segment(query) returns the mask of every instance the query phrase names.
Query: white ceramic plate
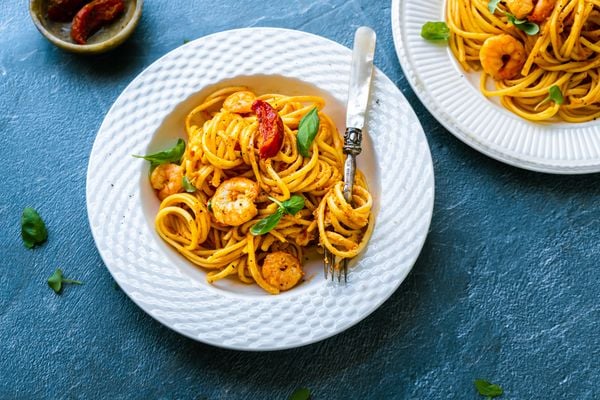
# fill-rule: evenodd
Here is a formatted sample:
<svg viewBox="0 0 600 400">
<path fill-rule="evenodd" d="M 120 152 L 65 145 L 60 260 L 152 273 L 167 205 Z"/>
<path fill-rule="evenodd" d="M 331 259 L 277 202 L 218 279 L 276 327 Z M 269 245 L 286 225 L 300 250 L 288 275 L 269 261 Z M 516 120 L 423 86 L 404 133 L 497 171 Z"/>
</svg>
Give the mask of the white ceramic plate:
<svg viewBox="0 0 600 400">
<path fill-rule="evenodd" d="M 426 2 L 415 0 L 393 0 L 391 13 L 393 36 L 397 54 L 406 77 L 423 103 L 438 121 L 457 137 L 475 149 L 496 159 L 518 167 L 542 172 L 568 174 L 600 172 L 600 124 L 596 121 L 579 124 L 557 123 L 533 123 L 523 119 L 503 108 L 500 104 L 484 97 L 478 89 L 479 73 L 464 73 L 447 46 L 431 44 L 420 37 L 421 26 L 428 21 L 444 21 L 445 0 L 434 0 Z"/>
<path fill-rule="evenodd" d="M 195 267 L 162 241 L 155 232 L 153 223 L 159 204 L 148 183 L 148 163 L 130 156 L 156 151 L 172 145 L 178 137 L 184 137 L 183 117 L 212 89 L 233 84 L 246 84 L 259 93 L 275 91 L 286 94 L 309 93 L 324 96 L 328 102 L 326 110 L 343 133 L 351 51 L 335 42 L 306 33 L 284 29 L 254 28 L 217 33 L 191 42 L 169 53 L 140 74 L 123 92 L 107 114 L 94 143 L 87 174 L 87 208 L 94 239 L 107 268 L 130 298 L 151 316 L 172 329 L 191 338 L 217 346 L 246 350 L 267 350 L 291 348 L 311 343 L 339 333 L 366 317 L 388 298 L 405 278 L 417 258 L 426 237 L 432 214 L 434 187 L 433 169 L 428 145 L 418 119 L 401 93 L 385 75 L 377 70 L 374 77 L 368 131 L 363 152 L 359 157 L 359 167 L 365 172 L 375 198 L 376 228 L 365 253 L 354 262 L 346 288 L 324 280 L 319 259 L 306 265 L 308 280 L 293 290 L 272 297 L 254 285 L 248 286 L 232 280 L 222 280 L 213 285 L 206 284 L 204 271 Z"/>
</svg>

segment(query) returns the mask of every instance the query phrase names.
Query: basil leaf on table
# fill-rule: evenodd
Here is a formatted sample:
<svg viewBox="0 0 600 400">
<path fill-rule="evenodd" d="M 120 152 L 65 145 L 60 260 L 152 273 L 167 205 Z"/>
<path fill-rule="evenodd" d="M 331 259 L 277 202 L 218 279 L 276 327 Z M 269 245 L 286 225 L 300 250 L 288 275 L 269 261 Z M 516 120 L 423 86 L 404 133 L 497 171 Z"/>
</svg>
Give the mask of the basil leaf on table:
<svg viewBox="0 0 600 400">
<path fill-rule="evenodd" d="M 289 400 L 309 400 L 310 398 L 310 393 L 309 389 L 305 388 L 297 388 L 292 394 L 289 398 Z"/>
<path fill-rule="evenodd" d="M 71 284 L 76 284 L 80 285 L 83 284 L 82 282 L 75 280 L 64 278 L 63 273 L 61 269 L 56 269 L 56 271 L 48 278 L 47 282 L 50 288 L 52 288 L 56 294 L 61 292 L 64 283 Z"/>
<path fill-rule="evenodd" d="M 25 246 L 30 249 L 45 242 L 47 238 L 47 230 L 45 224 L 35 209 L 27 206 L 23 211 L 21 221 L 22 238 Z"/>
<path fill-rule="evenodd" d="M 182 185 L 185 191 L 189 193 L 193 193 L 197 190 L 195 186 L 191 183 L 187 177 L 187 176 L 184 175 L 182 179 Z"/>
<path fill-rule="evenodd" d="M 422 38 L 431 41 L 444 41 L 449 39 L 450 35 L 450 30 L 445 22 L 437 22 L 429 21 L 422 26 L 421 33 Z"/>
<path fill-rule="evenodd" d="M 536 24 L 527 20 L 519 20 L 513 15 L 509 13 L 505 13 L 508 18 L 509 22 L 510 22 L 517 28 L 525 32 L 527 35 L 532 36 L 538 34 L 540 30 L 539 25 Z"/>
<path fill-rule="evenodd" d="M 501 0 L 490 0 L 488 4 L 488 10 L 489 10 L 491 14 L 495 14 L 494 13 L 497 7 Z"/>
<path fill-rule="evenodd" d="M 318 132 L 320 124 L 320 120 L 318 116 L 318 111 L 317 107 L 314 107 L 302 118 L 299 124 L 298 132 L 297 137 L 297 146 L 299 151 L 302 156 L 306 157 L 310 157 L 309 149 L 310 149 L 312 143 Z"/>
<path fill-rule="evenodd" d="M 478 379 L 473 382 L 479 394 L 483 396 L 487 396 L 488 398 L 492 398 L 497 397 L 503 394 L 503 389 L 499 385 L 493 384 L 488 381 L 482 379 Z"/>
<path fill-rule="evenodd" d="M 293 195 L 288 200 L 281 202 L 274 198 L 268 197 L 279 206 L 278 207 L 277 211 L 273 214 L 262 219 L 252 226 L 250 230 L 252 235 L 257 236 L 265 234 L 274 229 L 281 219 L 284 214 L 294 215 L 304 208 L 305 202 L 304 198 L 299 195 Z"/>
<path fill-rule="evenodd" d="M 143 156 L 139 155 L 133 155 L 133 157 L 139 158 L 143 158 L 151 163 L 152 169 L 159 165 L 167 163 L 171 163 L 180 164 L 183 153 L 184 155 L 186 145 L 184 139 L 178 139 L 178 140 L 175 146 L 169 149 L 159 152 Z"/>
</svg>

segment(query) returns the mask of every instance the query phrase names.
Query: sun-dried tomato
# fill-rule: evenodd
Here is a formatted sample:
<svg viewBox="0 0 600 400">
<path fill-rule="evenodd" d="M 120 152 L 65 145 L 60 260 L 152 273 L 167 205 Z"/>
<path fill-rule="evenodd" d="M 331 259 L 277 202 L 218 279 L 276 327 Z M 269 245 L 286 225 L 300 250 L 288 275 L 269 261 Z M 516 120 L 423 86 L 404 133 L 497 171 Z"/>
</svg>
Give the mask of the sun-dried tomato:
<svg viewBox="0 0 600 400">
<path fill-rule="evenodd" d="M 260 158 L 264 159 L 275 156 L 279 151 L 283 144 L 284 132 L 283 121 L 275 109 L 268 103 L 259 99 L 253 102 L 252 107 L 252 111 L 257 115 L 259 127 L 258 145 Z"/>
<path fill-rule="evenodd" d="M 84 6 L 75 16 L 72 23 L 71 36 L 76 43 L 85 44 L 90 36 L 103 26 L 113 21 L 121 15 L 125 9 L 125 5 L 123 0 L 95 0 Z"/>
<path fill-rule="evenodd" d="M 47 10 L 48 18 L 54 21 L 58 21 L 63 22 L 71 21 L 76 13 L 86 4 L 92 0 L 49 0 Z"/>
</svg>

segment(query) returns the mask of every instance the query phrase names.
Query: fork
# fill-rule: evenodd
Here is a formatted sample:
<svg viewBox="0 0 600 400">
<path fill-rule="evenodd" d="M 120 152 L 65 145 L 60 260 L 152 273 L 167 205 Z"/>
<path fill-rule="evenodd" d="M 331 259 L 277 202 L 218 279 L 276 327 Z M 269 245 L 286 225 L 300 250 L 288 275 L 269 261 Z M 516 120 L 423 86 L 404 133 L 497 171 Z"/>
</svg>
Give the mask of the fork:
<svg viewBox="0 0 600 400">
<path fill-rule="evenodd" d="M 362 131 L 364 127 L 373 70 L 373 62 L 376 38 L 375 32 L 370 28 L 364 26 L 357 29 L 354 40 L 347 106 L 346 127 L 343 150 L 346 155 L 344 166 L 344 185 L 343 192 L 345 200 L 351 204 L 356 166 L 356 156 L 361 153 Z M 338 282 L 340 282 L 343 274 L 345 283 L 347 282 L 348 266 L 348 258 L 342 258 L 339 263 L 324 245 L 324 259 L 323 264 L 325 279 L 331 274 L 331 281 L 335 280 L 336 270 Z"/>
</svg>

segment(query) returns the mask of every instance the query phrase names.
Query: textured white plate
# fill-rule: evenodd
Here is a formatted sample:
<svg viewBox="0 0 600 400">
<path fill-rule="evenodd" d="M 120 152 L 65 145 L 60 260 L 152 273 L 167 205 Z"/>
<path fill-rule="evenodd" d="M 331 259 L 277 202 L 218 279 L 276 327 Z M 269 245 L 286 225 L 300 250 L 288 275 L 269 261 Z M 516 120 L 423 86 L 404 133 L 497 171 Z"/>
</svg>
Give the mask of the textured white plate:
<svg viewBox="0 0 600 400">
<path fill-rule="evenodd" d="M 394 41 L 400 63 L 409 82 L 423 103 L 438 121 L 457 137 L 477 150 L 493 158 L 518 167 L 542 172 L 568 174 L 600 172 L 600 123 L 596 121 L 579 124 L 557 123 L 533 123 L 523 119 L 503 108 L 499 103 L 486 99 L 478 89 L 479 75 L 475 73 L 464 73 L 447 46 L 433 44 L 422 39 L 420 35 L 421 27 L 426 21 L 444 21 L 445 0 L 434 0 L 425 2 L 418 0 L 392 0 L 391 18 Z"/>
<path fill-rule="evenodd" d="M 327 109 L 342 132 L 351 54 L 349 49 L 321 37 L 285 29 L 255 28 L 222 32 L 193 41 L 169 53 L 140 74 L 122 93 L 106 116 L 94 144 L 87 173 L 87 208 L 94 239 L 105 264 L 118 283 L 136 304 L 161 323 L 188 337 L 221 347 L 246 350 L 269 350 L 291 348 L 311 343 L 339 333 L 366 317 L 390 296 L 405 278 L 417 258 L 426 237 L 432 214 L 434 187 L 433 169 L 429 149 L 419 121 L 401 93 L 385 75 L 377 69 L 374 79 L 365 149 L 359 157 L 359 166 L 365 171 L 375 198 L 376 227 L 366 252 L 355 261 L 346 287 L 326 282 L 322 276 L 320 262 L 315 260 L 307 265 L 308 282 L 278 296 L 271 296 L 254 286 L 247 286 L 232 280 L 219 281 L 214 287 L 205 282 L 205 271 L 195 267 L 163 242 L 154 231 L 153 222 L 159 203 L 148 185 L 148 163 L 130 156 L 158 150 L 174 143 L 176 137 L 183 136 L 183 118 L 203 96 L 216 87 L 245 83 L 258 92 L 275 91 L 286 94 L 309 93 L 325 96 L 328 104 Z"/>
</svg>

